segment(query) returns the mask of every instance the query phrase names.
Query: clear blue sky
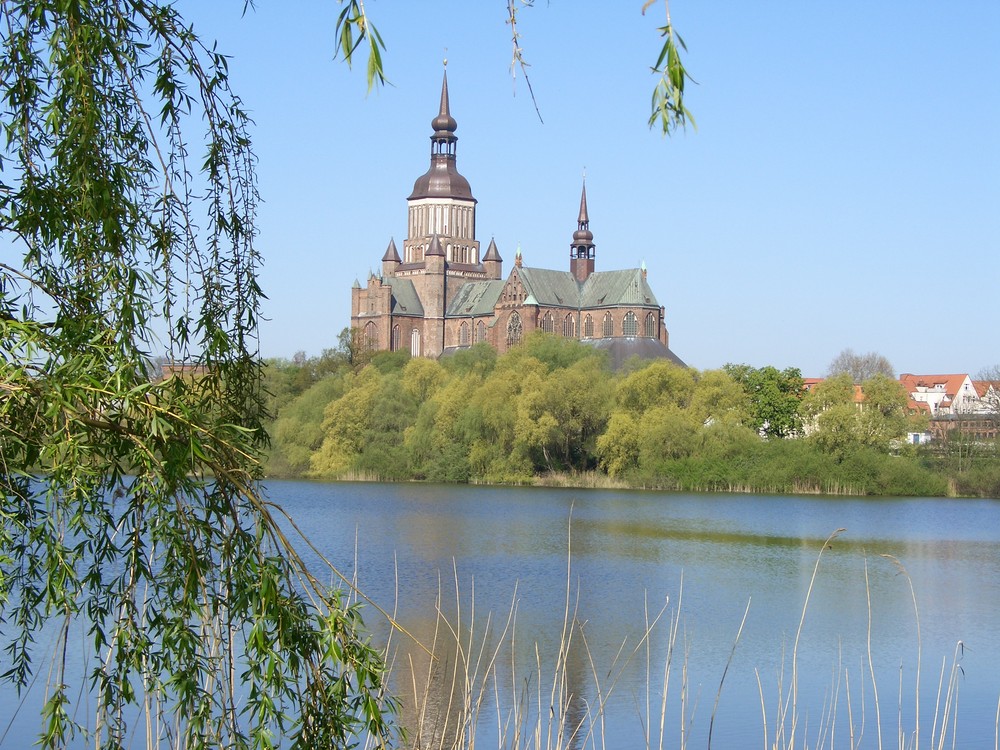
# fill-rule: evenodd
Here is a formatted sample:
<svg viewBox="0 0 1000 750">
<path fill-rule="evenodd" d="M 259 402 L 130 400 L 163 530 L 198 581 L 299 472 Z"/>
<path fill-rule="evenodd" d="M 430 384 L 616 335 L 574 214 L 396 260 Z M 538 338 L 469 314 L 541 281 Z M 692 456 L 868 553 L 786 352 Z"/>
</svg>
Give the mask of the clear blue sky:
<svg viewBox="0 0 1000 750">
<path fill-rule="evenodd" d="M 690 365 L 704 370 L 730 362 L 799 367 L 806 376 L 819 376 L 842 348 L 884 353 L 899 372 L 973 372 L 1000 361 L 1000 2 L 719 2 L 671 0 L 672 19 L 688 45 L 687 67 L 698 83 L 686 96 L 699 128 L 667 139 L 646 127 L 663 6 L 655 3 L 643 17 L 641 0 L 540 0 L 520 13 L 522 44 L 544 124 L 537 119 L 520 71 L 512 82 L 504 0 L 367 0 L 367 10 L 388 44 L 384 62 L 391 85 L 367 96 L 363 64 L 350 71 L 333 56 L 337 4 L 261 1 L 241 19 L 242 2 L 183 1 L 179 6 L 199 31 L 232 55 L 231 77 L 256 120 L 255 139 L 263 199 L 259 220 L 267 321 L 262 329 L 262 354 L 289 358 L 298 350 L 318 355 L 350 321 L 350 285 L 377 267 L 391 237 L 400 247 L 406 233 L 406 197 L 428 165 L 430 122 L 437 110 L 443 57 L 447 56 L 452 112 L 458 123 L 458 164 L 478 200 L 478 236 L 484 247 L 493 236 L 509 271 L 519 242 L 527 266 L 566 268 L 584 168 L 599 270 L 648 265 L 651 286 L 666 311 L 672 349 Z"/>
</svg>

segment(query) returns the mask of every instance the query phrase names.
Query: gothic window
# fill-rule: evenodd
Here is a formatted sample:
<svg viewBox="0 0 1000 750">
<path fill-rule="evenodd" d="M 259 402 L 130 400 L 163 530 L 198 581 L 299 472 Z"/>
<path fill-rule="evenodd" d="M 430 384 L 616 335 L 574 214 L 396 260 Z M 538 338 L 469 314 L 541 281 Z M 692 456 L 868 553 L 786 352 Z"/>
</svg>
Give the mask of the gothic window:
<svg viewBox="0 0 1000 750">
<path fill-rule="evenodd" d="M 420 333 L 418 329 L 414 328 L 411 332 L 410 352 L 413 357 L 420 356 Z"/>
<path fill-rule="evenodd" d="M 399 324 L 392 327 L 391 340 L 390 348 L 393 352 L 399 350 L 401 341 L 400 340 L 401 333 Z"/>
<path fill-rule="evenodd" d="M 378 347 L 378 331 L 374 322 L 368 322 L 365 326 L 363 332 L 363 344 L 365 349 L 369 351 L 375 351 Z"/>
<path fill-rule="evenodd" d="M 507 329 L 507 343 L 508 347 L 515 345 L 520 343 L 522 338 L 523 330 L 521 318 L 517 312 L 513 312 L 508 320 Z"/>
<path fill-rule="evenodd" d="M 551 312 L 546 312 L 543 317 L 541 326 L 543 331 L 548 333 L 552 333 L 554 329 L 553 317 Z"/>
<path fill-rule="evenodd" d="M 610 312 L 607 312 L 604 317 L 603 324 L 603 338 L 612 337 L 614 334 L 613 322 L 612 317 Z"/>
<path fill-rule="evenodd" d="M 569 338 L 575 338 L 575 322 L 572 314 L 567 314 L 563 322 L 562 329 L 562 336 Z"/>
<path fill-rule="evenodd" d="M 592 317 L 589 314 L 584 318 L 583 331 L 584 338 L 593 338 L 594 334 L 594 326 Z"/>
<path fill-rule="evenodd" d="M 638 321 L 636 315 L 630 311 L 625 316 L 623 320 L 623 336 L 628 337 L 636 337 L 638 334 Z"/>
<path fill-rule="evenodd" d="M 644 336 L 651 338 L 657 338 L 657 330 L 656 319 L 653 313 L 649 312 L 645 319 L 645 329 Z"/>
<path fill-rule="evenodd" d="M 474 343 L 485 342 L 486 340 L 486 334 L 485 325 L 483 321 L 478 321 L 476 324 L 474 334 Z"/>
<path fill-rule="evenodd" d="M 464 321 L 460 324 L 459 337 L 459 346 L 468 346 L 470 343 L 470 326 L 468 322 Z"/>
</svg>

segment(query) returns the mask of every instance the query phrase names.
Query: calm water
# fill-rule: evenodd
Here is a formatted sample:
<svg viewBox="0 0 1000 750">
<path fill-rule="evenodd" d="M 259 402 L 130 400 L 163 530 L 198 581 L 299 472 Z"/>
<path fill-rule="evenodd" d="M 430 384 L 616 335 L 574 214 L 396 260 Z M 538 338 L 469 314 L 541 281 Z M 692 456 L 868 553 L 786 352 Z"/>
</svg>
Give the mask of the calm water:
<svg viewBox="0 0 1000 750">
<path fill-rule="evenodd" d="M 899 747 L 898 726 L 909 742 L 915 727 L 917 650 L 920 643 L 920 746 L 931 747 L 939 681 L 956 667 L 957 709 L 951 709 L 956 748 L 994 748 L 1000 673 L 1000 501 L 810 498 L 419 485 L 325 484 L 271 481 L 270 498 L 282 504 L 321 550 L 377 604 L 392 613 L 414 638 L 391 635 L 395 685 L 404 702 L 403 719 L 428 748 L 456 731 L 454 639 L 447 639 L 437 609 L 458 632 L 471 662 L 497 655 L 491 670 L 481 665 L 470 681 L 477 693 L 484 684 L 476 747 L 497 748 L 499 728 L 520 724 L 552 733 L 552 748 L 560 719 L 595 730 L 560 746 L 573 748 L 706 747 L 714 702 L 718 701 L 711 741 L 719 748 L 771 746 L 792 682 L 792 650 L 814 568 L 820 559 L 797 650 L 796 747 L 878 747 L 878 721 L 884 747 Z M 38 726 L 27 705 L 9 727 L 15 700 L 6 687 L 0 698 L 0 747 L 26 747 Z M 387 621 L 368 605 L 365 619 L 380 643 L 388 637 Z M 571 605 L 569 650 L 557 669 L 566 618 L 567 588 Z M 666 604 L 664 615 L 645 644 L 642 633 Z M 660 738 L 661 704 L 668 661 L 663 742 Z M 672 622 L 677 626 L 672 656 L 668 649 Z M 820 557 L 826 539 L 845 528 Z M 436 653 L 433 662 L 417 641 Z"/>
<path fill-rule="evenodd" d="M 645 747 L 648 725 L 651 745 L 657 747 L 671 616 L 678 624 L 667 694 L 664 747 L 678 747 L 683 735 L 691 747 L 705 747 L 716 696 L 719 702 L 712 732 L 715 747 L 755 746 L 774 739 L 778 711 L 792 684 L 792 649 L 816 562 L 828 536 L 845 528 L 822 556 L 798 645 L 798 734 L 809 746 L 850 747 L 852 723 L 856 746 L 877 747 L 876 717 L 886 746 L 898 746 L 895 732 L 913 733 L 918 641 L 921 648 L 921 742 L 929 745 L 942 670 L 946 687 L 958 652 L 957 747 L 994 747 L 1000 680 L 1000 501 L 809 498 L 413 485 L 271 483 L 270 492 L 338 565 L 425 645 L 433 643 L 437 597 L 450 622 L 475 633 L 471 643 L 498 649 L 499 698 L 491 682 L 479 721 L 481 747 L 497 746 L 497 700 L 501 717 L 526 694 L 537 707 L 541 690 L 545 731 L 566 609 L 567 580 L 576 621 L 564 671 L 568 721 L 575 724 L 606 697 L 603 735 L 606 748 Z M 443 725 L 451 665 L 446 648 L 428 677 L 428 661 L 409 639 L 395 637 L 398 686 L 407 703 L 406 722 L 416 727 L 410 663 Z M 669 607 L 645 648 L 632 655 L 646 627 L 666 602 Z M 749 612 L 720 694 L 719 686 L 748 604 Z M 512 604 L 517 604 L 513 638 L 501 638 Z M 384 622 L 370 608 L 366 620 L 384 638 Z"/>
</svg>

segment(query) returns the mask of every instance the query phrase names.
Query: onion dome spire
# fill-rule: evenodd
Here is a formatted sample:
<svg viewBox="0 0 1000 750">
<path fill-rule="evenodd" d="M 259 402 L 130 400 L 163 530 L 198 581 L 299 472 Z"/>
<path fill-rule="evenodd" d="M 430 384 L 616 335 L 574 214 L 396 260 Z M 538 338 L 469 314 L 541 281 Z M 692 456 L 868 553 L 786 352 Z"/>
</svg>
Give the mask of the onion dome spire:
<svg viewBox="0 0 1000 750">
<path fill-rule="evenodd" d="M 457 140 L 453 133 L 457 128 L 457 121 L 451 116 L 448 89 L 447 74 L 445 70 L 443 79 L 440 102 L 440 110 L 438 115 L 432 120 L 431 125 L 435 132 L 431 139 L 444 139 Z"/>
<path fill-rule="evenodd" d="M 475 201 L 468 180 L 457 171 L 456 162 L 457 138 L 455 134 L 457 123 L 450 113 L 450 108 L 447 75 L 445 70 L 442 83 L 439 112 L 430 123 L 434 132 L 431 136 L 431 162 L 429 170 L 415 181 L 409 200 L 424 198 L 457 198 Z"/>
<path fill-rule="evenodd" d="M 578 220 L 578 229 L 574 232 L 570 248 L 570 271 L 579 283 L 584 283 L 595 270 L 595 245 L 593 241 L 593 235 L 589 228 L 589 217 L 587 203 L 585 178 L 584 177 Z"/>
</svg>

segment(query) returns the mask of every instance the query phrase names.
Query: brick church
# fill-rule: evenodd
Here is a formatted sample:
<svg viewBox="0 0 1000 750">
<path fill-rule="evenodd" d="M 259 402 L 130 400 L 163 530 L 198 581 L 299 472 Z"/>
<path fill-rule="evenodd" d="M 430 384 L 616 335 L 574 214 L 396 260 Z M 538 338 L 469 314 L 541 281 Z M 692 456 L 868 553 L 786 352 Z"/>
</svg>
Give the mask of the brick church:
<svg viewBox="0 0 1000 750">
<path fill-rule="evenodd" d="M 456 162 L 457 124 L 450 111 L 447 77 L 445 73 L 438 114 L 432 121 L 430 167 L 417 179 L 408 200 L 407 238 L 403 241 L 402 258 L 392 239 L 382 259 L 381 274 L 372 273 L 363 288 L 357 280 L 353 284 L 351 326 L 370 351 L 408 349 L 412 355 L 436 358 L 484 341 L 501 353 L 518 344 L 526 334 L 538 329 L 577 340 L 607 351 L 615 365 L 634 355 L 646 358 L 665 358 L 683 364 L 670 350 L 663 310 L 648 284 L 646 267 L 605 272 L 595 270 L 596 248 L 590 229 L 585 184 L 582 193 L 576 231 L 571 235 L 569 271 L 526 267 L 518 249 L 510 274 L 503 276 L 503 261 L 493 239 L 483 255 L 476 234 L 476 203 L 468 180 L 458 172 Z"/>
</svg>

